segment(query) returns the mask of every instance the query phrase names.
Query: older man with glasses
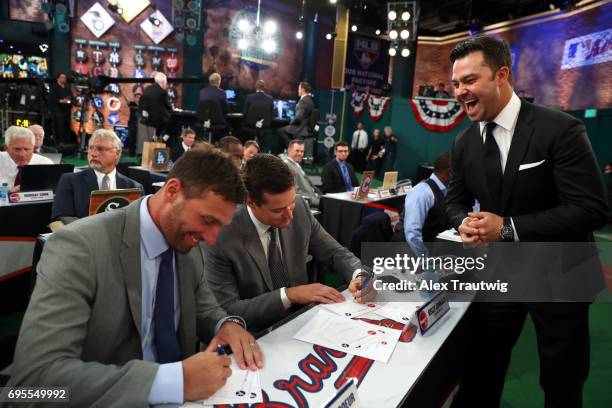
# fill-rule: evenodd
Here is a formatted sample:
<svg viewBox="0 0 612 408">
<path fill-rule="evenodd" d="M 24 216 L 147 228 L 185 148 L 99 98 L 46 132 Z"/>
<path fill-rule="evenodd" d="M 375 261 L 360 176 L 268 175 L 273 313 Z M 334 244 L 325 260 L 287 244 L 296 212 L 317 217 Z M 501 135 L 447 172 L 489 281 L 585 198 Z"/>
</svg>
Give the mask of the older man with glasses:
<svg viewBox="0 0 612 408">
<path fill-rule="evenodd" d="M 116 167 L 121 155 L 122 145 L 117 135 L 112 131 L 104 129 L 98 129 L 93 133 L 88 146 L 88 154 L 89 168 L 77 173 L 66 173 L 60 178 L 52 211 L 52 221 L 60 221 L 64 223 L 88 216 L 91 192 L 97 190 L 109 190 L 131 188 L 143 188 L 140 184 L 118 173 Z"/>
<path fill-rule="evenodd" d="M 21 171 L 26 165 L 49 164 L 53 164 L 52 160 L 34 153 L 35 137 L 31 130 L 22 127 L 14 126 L 10 126 L 5 132 L 4 136 L 5 142 L 5 151 L 0 153 L 0 184 L 6 182 L 12 191 L 19 191 L 20 187 Z"/>
</svg>

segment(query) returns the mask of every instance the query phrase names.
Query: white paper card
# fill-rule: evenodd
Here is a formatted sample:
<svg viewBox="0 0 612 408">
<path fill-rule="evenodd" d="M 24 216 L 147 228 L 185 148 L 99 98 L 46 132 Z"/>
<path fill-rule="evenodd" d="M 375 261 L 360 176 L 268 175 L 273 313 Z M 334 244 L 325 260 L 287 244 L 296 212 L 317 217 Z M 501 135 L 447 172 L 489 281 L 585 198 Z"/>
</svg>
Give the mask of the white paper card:
<svg viewBox="0 0 612 408">
<path fill-rule="evenodd" d="M 348 318 L 358 317 L 374 311 L 383 306 L 377 303 L 369 302 L 364 304 L 356 302 L 351 299 L 347 299 L 343 302 L 328 304 L 323 304 L 322 306 L 327 309 L 341 316 L 350 317 Z"/>
<path fill-rule="evenodd" d="M 339 351 L 386 363 L 389 359 L 401 335 L 401 331 L 339 316 L 322 309 L 299 331 L 294 335 L 294 339 L 330 348 Z"/>
</svg>

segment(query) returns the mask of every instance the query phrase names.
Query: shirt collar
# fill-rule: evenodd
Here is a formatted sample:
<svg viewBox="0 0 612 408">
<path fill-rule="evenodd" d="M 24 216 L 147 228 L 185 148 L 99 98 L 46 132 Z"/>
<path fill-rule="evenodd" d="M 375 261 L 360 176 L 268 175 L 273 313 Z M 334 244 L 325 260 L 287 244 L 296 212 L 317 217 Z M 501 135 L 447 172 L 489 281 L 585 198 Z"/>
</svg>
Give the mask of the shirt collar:
<svg viewBox="0 0 612 408">
<path fill-rule="evenodd" d="M 182 146 L 185 151 L 191 150 L 190 149 L 190 147 L 188 146 L 183 142 L 182 141 Z"/>
<path fill-rule="evenodd" d="M 436 184 L 440 190 L 444 193 L 446 193 L 447 189 L 447 186 L 442 183 L 440 179 L 434 174 L 436 173 L 432 173 L 430 177 Z"/>
<path fill-rule="evenodd" d="M 521 106 L 521 101 L 519 97 L 512 91 L 512 95 L 509 101 L 493 121 L 498 126 L 504 129 L 509 132 L 511 132 L 515 125 L 517 121 Z M 487 122 L 482 121 L 479 122 L 480 130 L 480 134 L 482 134 Z"/>
<path fill-rule="evenodd" d="M 108 174 L 104 173 L 92 168 L 94 171 L 98 180 L 100 180 L 105 176 L 103 175 L 108 175 L 109 179 L 115 179 L 116 173 L 116 168 L 115 168 L 110 172 Z"/>
<path fill-rule="evenodd" d="M 262 223 L 258 220 L 254 214 L 249 206 L 247 204 L 247 210 L 250 217 L 258 233 L 258 235 L 262 236 L 262 235 L 266 234 L 270 226 Z"/>
<path fill-rule="evenodd" d="M 152 219 L 148 209 L 148 201 L 151 196 L 149 195 L 142 200 L 140 206 L 140 234 L 141 242 L 149 259 L 153 259 L 157 257 L 167 250 L 170 247 L 165 238 Z"/>
<path fill-rule="evenodd" d="M 341 167 L 346 166 L 346 162 L 341 161 L 336 158 L 337 159 L 335 159 L 339 166 Z"/>
</svg>

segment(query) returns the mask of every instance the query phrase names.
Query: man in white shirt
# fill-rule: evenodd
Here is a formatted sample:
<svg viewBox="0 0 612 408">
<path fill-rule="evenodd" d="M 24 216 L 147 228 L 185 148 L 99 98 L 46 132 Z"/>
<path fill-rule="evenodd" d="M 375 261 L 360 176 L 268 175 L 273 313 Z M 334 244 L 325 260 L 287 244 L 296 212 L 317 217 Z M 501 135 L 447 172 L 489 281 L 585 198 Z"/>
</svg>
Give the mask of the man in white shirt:
<svg viewBox="0 0 612 408">
<path fill-rule="evenodd" d="M 52 221 L 65 220 L 69 221 L 88 216 L 91 192 L 97 190 L 110 190 L 132 188 L 143 188 L 140 184 L 122 175 L 115 170 L 120 157 L 122 146 L 121 141 L 113 131 L 98 128 L 93 134 L 88 144 L 88 159 L 90 168 L 77 173 L 65 173 L 59 180 L 52 211 Z"/>
<path fill-rule="evenodd" d="M 4 136 L 5 140 L 5 151 L 0 153 L 0 184 L 7 182 L 11 191 L 19 191 L 21 182 L 21 171 L 24 166 L 28 165 L 49 164 L 53 164 L 52 160 L 34 153 L 35 137 L 31 130 L 22 127 L 14 126 L 10 126 L 5 132 Z"/>
<path fill-rule="evenodd" d="M 351 148 L 352 152 L 351 157 L 351 161 L 356 171 L 361 172 L 365 171 L 365 156 L 366 156 L 369 143 L 368 138 L 368 133 L 363 129 L 363 125 L 360 121 L 357 125 L 357 130 L 353 133 L 352 137 Z"/>
</svg>

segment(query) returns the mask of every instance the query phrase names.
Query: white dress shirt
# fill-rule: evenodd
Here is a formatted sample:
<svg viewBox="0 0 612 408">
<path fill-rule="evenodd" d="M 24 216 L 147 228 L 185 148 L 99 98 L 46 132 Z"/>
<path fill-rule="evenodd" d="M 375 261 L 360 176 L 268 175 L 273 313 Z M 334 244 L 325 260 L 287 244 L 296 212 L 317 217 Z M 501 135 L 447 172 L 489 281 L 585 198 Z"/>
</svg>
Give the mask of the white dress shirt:
<svg viewBox="0 0 612 408">
<path fill-rule="evenodd" d="M 368 135 L 366 131 L 362 129 L 357 129 L 353 134 L 352 138 L 351 147 L 353 150 L 356 149 L 365 150 L 368 146 Z"/>
<path fill-rule="evenodd" d="M 7 151 L 3 152 L 0 152 L 0 185 L 5 182 L 7 182 L 10 189 L 14 187 L 15 178 L 18 172 L 18 168 L 16 164 L 9 155 Z M 53 161 L 46 157 L 37 154 L 33 154 L 31 159 L 28 165 L 53 164 Z"/>
<path fill-rule="evenodd" d="M 116 182 L 116 168 L 114 168 L 109 174 L 108 172 L 109 182 L 109 189 L 111 190 L 115 190 L 117 189 Z M 102 182 L 103 178 L 106 174 L 94 169 L 94 171 L 96 175 L 97 180 L 99 189 L 101 189 L 102 185 Z"/>
<path fill-rule="evenodd" d="M 266 260 L 268 259 L 268 251 L 270 240 L 270 236 L 268 233 L 270 226 L 262 223 L 256 218 L 252 211 L 250 207 L 247 206 L 247 210 L 250 217 L 255 227 L 262 245 Z M 287 295 L 286 291 L 287 287 L 282 287 L 284 288 L 280 288 L 280 295 L 282 303 L 285 309 L 291 308 L 291 303 Z M 281 250 L 282 253 L 282 246 L 280 246 Z"/>
<path fill-rule="evenodd" d="M 190 150 L 190 146 L 188 146 L 183 142 L 181 143 L 184 150 L 186 152 Z"/>
</svg>

